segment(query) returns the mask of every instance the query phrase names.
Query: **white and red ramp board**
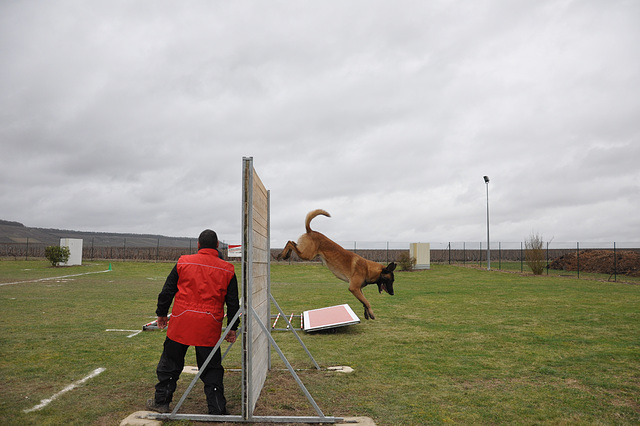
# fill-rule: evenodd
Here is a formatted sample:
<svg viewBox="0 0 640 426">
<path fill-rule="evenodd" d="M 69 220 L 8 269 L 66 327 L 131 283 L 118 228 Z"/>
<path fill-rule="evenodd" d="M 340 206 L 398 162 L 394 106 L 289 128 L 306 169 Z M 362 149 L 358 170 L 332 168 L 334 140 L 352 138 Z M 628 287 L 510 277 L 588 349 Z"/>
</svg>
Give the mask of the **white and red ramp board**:
<svg viewBox="0 0 640 426">
<path fill-rule="evenodd" d="M 303 313 L 303 329 L 307 332 L 315 331 L 339 327 L 351 325 L 360 323 L 360 320 L 348 304 L 334 306 L 328 307 L 305 311 Z"/>
</svg>

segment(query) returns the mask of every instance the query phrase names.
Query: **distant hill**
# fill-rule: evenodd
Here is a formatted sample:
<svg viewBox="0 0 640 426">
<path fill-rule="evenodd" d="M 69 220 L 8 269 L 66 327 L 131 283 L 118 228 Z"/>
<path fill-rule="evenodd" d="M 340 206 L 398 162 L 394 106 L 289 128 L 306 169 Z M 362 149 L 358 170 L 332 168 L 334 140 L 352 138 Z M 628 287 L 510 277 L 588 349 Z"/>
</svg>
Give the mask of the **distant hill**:
<svg viewBox="0 0 640 426">
<path fill-rule="evenodd" d="M 86 248 L 90 246 L 99 247 L 114 247 L 126 245 L 128 247 L 176 247 L 196 247 L 196 238 L 172 237 L 160 235 L 121 233 L 107 233 L 28 227 L 19 222 L 0 220 L 0 244 L 9 244 L 22 243 L 52 245 L 58 245 L 61 238 L 70 238 L 83 239 L 83 244 Z"/>
</svg>

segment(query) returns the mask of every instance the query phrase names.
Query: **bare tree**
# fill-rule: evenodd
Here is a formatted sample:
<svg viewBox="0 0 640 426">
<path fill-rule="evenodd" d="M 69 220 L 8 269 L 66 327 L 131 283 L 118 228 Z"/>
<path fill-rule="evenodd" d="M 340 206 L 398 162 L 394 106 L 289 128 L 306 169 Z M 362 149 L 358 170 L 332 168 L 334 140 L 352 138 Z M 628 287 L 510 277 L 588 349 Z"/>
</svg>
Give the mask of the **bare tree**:
<svg viewBox="0 0 640 426">
<path fill-rule="evenodd" d="M 532 271 L 534 275 L 540 275 L 543 273 L 545 265 L 544 246 L 543 238 L 539 233 L 532 233 L 525 242 L 525 260 L 527 264 Z"/>
<path fill-rule="evenodd" d="M 417 260 L 415 257 L 411 257 L 409 253 L 403 253 L 399 255 L 398 260 L 399 269 L 402 271 L 413 271 L 414 268 L 417 262 Z"/>
</svg>

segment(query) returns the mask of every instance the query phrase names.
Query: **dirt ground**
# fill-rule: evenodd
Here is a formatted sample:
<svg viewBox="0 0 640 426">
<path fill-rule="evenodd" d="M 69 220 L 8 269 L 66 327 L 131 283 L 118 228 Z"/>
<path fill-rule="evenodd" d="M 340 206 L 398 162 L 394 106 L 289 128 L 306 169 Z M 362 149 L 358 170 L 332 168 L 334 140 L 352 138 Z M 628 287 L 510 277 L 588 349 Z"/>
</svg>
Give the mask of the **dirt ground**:
<svg viewBox="0 0 640 426">
<path fill-rule="evenodd" d="M 614 252 L 611 250 L 585 250 L 579 252 L 579 260 L 577 253 L 573 252 L 559 257 L 549 264 L 549 269 L 572 271 L 578 271 L 578 260 L 580 271 L 594 273 L 626 275 L 635 277 L 640 276 L 640 253 L 633 251 L 616 251 L 614 260 Z"/>
</svg>

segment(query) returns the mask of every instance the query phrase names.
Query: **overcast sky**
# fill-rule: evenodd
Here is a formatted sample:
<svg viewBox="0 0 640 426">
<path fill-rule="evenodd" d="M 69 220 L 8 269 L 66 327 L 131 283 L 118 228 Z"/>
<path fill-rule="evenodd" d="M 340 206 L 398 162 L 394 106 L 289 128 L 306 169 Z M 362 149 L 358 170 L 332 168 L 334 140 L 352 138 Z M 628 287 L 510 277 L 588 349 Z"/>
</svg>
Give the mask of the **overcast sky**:
<svg viewBox="0 0 640 426">
<path fill-rule="evenodd" d="M 253 157 L 254 166 L 271 195 L 273 248 L 303 233 L 306 212 L 320 207 L 332 213 L 332 218 L 318 217 L 311 226 L 337 241 L 445 242 L 450 241 L 486 241 L 486 186 L 482 177 L 488 174 L 491 241 L 520 242 L 533 232 L 555 241 L 640 241 L 640 2 L 634 0 L 548 1 L 159 1 L 0 1 L 0 218 L 35 227 L 196 237 L 203 228 L 212 228 L 228 243 L 240 242 L 242 157 Z"/>
</svg>

